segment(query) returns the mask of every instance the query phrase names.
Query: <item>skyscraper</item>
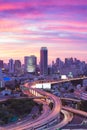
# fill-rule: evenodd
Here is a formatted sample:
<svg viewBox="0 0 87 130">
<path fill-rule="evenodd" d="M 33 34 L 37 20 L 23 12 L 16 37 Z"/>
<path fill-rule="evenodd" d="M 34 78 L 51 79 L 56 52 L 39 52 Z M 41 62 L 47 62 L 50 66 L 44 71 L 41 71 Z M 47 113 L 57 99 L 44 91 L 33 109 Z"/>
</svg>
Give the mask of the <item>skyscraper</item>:
<svg viewBox="0 0 87 130">
<path fill-rule="evenodd" d="M 41 75 L 47 75 L 48 73 L 48 51 L 46 47 L 41 47 L 40 54 L 40 71 Z"/>
<path fill-rule="evenodd" d="M 34 55 L 30 55 L 32 56 L 26 56 L 24 57 L 25 67 L 25 72 L 34 73 L 36 72 L 37 59 Z"/>
<path fill-rule="evenodd" d="M 3 60 L 0 60 L 0 68 L 3 68 L 4 66 Z"/>
<path fill-rule="evenodd" d="M 0 80 L 2 80 L 2 69 L 0 67 Z"/>
<path fill-rule="evenodd" d="M 21 61 L 19 60 L 15 60 L 14 65 L 15 72 L 19 72 L 17 71 L 21 69 Z"/>
<path fill-rule="evenodd" d="M 14 73 L 14 63 L 13 59 L 10 59 L 9 62 L 9 73 Z"/>
</svg>

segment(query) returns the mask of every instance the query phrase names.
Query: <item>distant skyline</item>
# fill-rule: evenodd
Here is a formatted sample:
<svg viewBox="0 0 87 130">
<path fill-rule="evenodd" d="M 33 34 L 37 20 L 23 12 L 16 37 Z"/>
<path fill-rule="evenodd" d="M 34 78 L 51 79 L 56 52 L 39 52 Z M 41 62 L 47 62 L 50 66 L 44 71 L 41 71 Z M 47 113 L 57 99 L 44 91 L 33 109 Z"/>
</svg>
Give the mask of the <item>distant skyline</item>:
<svg viewBox="0 0 87 130">
<path fill-rule="evenodd" d="M 65 57 L 71 57 L 86 61 L 87 62 L 87 14 L 87 0 L 64 0 L 60 1 L 56 0 L 0 0 L 0 59 L 2 59 L 7 62 L 10 58 L 24 60 L 24 56 L 27 56 L 34 55 L 39 58 L 38 59 L 38 63 L 40 60 L 40 48 L 44 46 L 48 48 L 49 63 L 50 63 L 58 57 L 64 60 Z"/>
</svg>

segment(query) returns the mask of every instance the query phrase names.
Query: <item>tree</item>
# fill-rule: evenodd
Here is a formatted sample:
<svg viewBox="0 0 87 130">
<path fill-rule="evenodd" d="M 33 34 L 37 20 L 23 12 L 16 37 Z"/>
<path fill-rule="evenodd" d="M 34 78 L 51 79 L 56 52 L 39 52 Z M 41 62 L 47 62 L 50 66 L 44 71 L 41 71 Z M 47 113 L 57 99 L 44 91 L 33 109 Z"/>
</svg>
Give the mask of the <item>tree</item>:
<svg viewBox="0 0 87 130">
<path fill-rule="evenodd" d="M 81 103 L 79 107 L 80 107 L 80 110 L 82 110 L 86 112 L 87 112 L 87 101 L 83 101 L 85 100 L 81 101 Z"/>
<path fill-rule="evenodd" d="M 53 103 L 51 101 L 49 104 L 50 109 L 52 110 L 53 108 Z"/>
</svg>

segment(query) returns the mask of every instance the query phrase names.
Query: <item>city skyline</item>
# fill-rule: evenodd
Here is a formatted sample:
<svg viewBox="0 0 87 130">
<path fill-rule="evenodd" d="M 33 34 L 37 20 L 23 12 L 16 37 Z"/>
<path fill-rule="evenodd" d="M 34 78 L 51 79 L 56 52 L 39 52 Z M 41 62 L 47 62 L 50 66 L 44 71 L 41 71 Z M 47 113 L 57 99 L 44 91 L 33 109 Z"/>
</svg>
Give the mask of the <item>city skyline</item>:
<svg viewBox="0 0 87 130">
<path fill-rule="evenodd" d="M 38 63 L 40 60 L 40 49 L 43 45 L 47 47 L 49 51 L 48 52 L 49 63 L 50 63 L 58 57 L 64 60 L 64 58 L 69 57 L 75 57 L 81 60 L 83 60 L 87 61 L 86 54 L 87 56 L 87 5 L 87 1 L 85 0 L 72 0 L 74 1 L 68 0 L 64 0 L 60 1 L 54 0 L 50 0 L 50 4 L 48 0 L 1 0 L 0 3 L 0 55 L 0 59 L 2 59 L 7 62 L 10 58 L 17 59 L 24 61 L 24 56 L 26 56 L 35 55 L 38 59 Z"/>
</svg>

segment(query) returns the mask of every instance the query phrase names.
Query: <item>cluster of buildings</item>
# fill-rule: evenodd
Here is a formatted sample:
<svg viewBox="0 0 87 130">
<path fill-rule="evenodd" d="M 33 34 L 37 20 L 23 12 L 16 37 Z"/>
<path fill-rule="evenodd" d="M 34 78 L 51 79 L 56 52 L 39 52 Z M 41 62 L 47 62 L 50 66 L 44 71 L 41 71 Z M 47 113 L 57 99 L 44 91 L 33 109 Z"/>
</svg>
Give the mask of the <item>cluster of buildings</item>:
<svg viewBox="0 0 87 130">
<path fill-rule="evenodd" d="M 20 60 L 16 60 L 10 59 L 8 63 L 9 64 L 5 64 L 2 59 L 1 61 L 0 59 L 0 87 L 5 86 L 3 85 L 4 83 L 4 79 L 6 80 L 10 80 L 9 77 L 11 78 L 12 77 L 18 77 L 22 76 L 22 77 L 30 74 L 31 75 L 47 75 L 48 73 L 48 51 L 46 47 L 42 47 L 40 51 L 40 65 L 37 65 L 37 57 L 33 55 L 29 56 L 25 56 L 24 59 L 24 64 L 22 64 Z"/>
<path fill-rule="evenodd" d="M 35 74 L 38 75 L 36 74 L 40 75 L 38 74 L 43 75 L 48 75 L 48 51 L 46 47 L 42 47 L 40 51 L 40 63 L 41 64 L 37 65 L 37 57 L 33 55 L 29 56 L 25 56 L 24 59 L 24 72 L 27 73 Z"/>
<path fill-rule="evenodd" d="M 85 61 L 81 61 L 75 58 L 65 58 L 65 59 L 63 62 L 60 58 L 56 58 L 56 60 L 54 61 L 52 61 L 52 65 L 48 65 L 48 51 L 47 47 L 41 47 L 40 52 L 40 62 L 41 63 L 37 64 L 37 57 L 35 55 L 25 56 L 24 59 L 24 64 L 22 64 L 20 60 L 16 60 L 10 59 L 7 65 L 5 62 L 4 64 L 3 60 L 0 60 L 0 87 L 3 88 L 1 87 L 5 86 L 6 82 L 8 83 L 9 80 L 12 85 L 12 83 L 15 84 L 15 79 L 20 81 L 20 80 L 24 79 L 24 80 L 30 77 L 31 78 L 32 76 L 34 80 L 38 78 L 38 77 L 43 79 L 45 77 L 52 79 L 56 79 L 63 78 L 63 79 L 75 77 L 86 75 L 87 75 L 87 63 L 86 65 Z M 77 89 L 76 88 L 74 92 L 75 96 L 76 96 L 85 100 L 86 98 L 87 100 L 87 93 L 85 93 L 85 91 L 80 90 L 81 88 Z M 2 91 L 2 95 L 8 94 L 9 95 L 11 94 L 11 90 L 5 89 L 6 90 Z M 87 86 L 87 79 L 85 84 L 84 82 L 84 86 Z M 47 84 L 46 87 L 50 88 L 49 84 Z M 63 88 L 60 89 L 63 90 Z M 37 85 L 36 87 L 38 87 Z"/>
<path fill-rule="evenodd" d="M 6 66 L 5 67 L 6 63 L 4 66 L 3 60 L 0 60 L 0 67 L 3 72 L 7 72 L 6 71 L 10 74 L 20 74 L 24 73 L 37 74 L 38 73 L 42 75 L 47 75 L 48 73 L 48 51 L 46 47 L 42 47 L 40 51 L 40 65 L 37 65 L 37 57 L 33 55 L 29 56 L 25 56 L 24 59 L 24 65 L 22 65 L 20 60 L 16 60 L 10 59 L 8 65 Z"/>
<path fill-rule="evenodd" d="M 62 74 L 64 74 L 70 77 L 73 77 L 71 76 L 75 77 L 83 75 L 87 75 L 87 63 L 86 65 L 85 61 L 81 61 L 75 58 L 65 58 L 65 61 L 63 61 L 59 58 L 57 58 L 55 62 L 53 60 L 52 65 L 52 70 L 53 72 L 51 73 L 57 73 L 55 72 Z"/>
<path fill-rule="evenodd" d="M 26 74 L 30 74 L 38 76 L 46 76 L 48 75 L 54 78 L 59 78 L 61 75 L 66 78 L 67 77 L 76 77 L 82 75 L 86 75 L 87 73 L 87 64 L 83 61 L 81 61 L 75 58 L 65 58 L 65 61 L 63 61 L 59 58 L 55 58 L 57 59 L 54 61 L 52 61 L 52 65 L 48 65 L 48 51 L 47 47 L 41 47 L 40 52 L 40 62 L 38 66 L 37 61 L 37 57 L 33 55 L 29 56 L 25 56 L 24 59 L 24 64 L 22 64 L 20 60 L 16 60 L 10 59 L 8 63 L 9 64 L 5 64 L 2 59 L 1 61 L 0 59 L 0 81 L 2 81 L 2 77 L 9 76 L 19 76 L 23 75 L 25 76 Z"/>
</svg>

